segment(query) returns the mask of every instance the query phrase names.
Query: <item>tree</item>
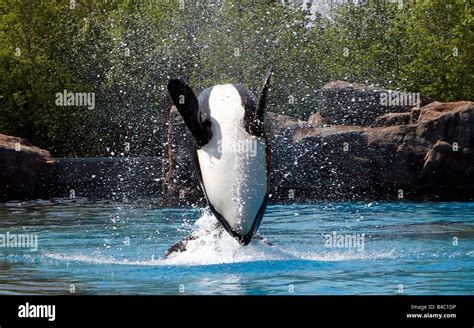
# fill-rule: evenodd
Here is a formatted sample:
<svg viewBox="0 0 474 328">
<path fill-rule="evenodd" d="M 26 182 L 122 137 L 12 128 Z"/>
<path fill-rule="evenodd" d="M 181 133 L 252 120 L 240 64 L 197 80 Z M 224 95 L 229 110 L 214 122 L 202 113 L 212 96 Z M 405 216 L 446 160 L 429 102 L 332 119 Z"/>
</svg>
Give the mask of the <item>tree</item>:
<svg viewBox="0 0 474 328">
<path fill-rule="evenodd" d="M 405 19 L 406 35 L 403 44 L 404 49 L 401 64 L 402 70 L 401 86 L 406 89 L 418 91 L 425 95 L 444 101 L 472 99 L 474 92 L 474 28 L 474 19 L 471 5 L 469 1 L 420 1 L 405 8 L 401 13 Z"/>
</svg>

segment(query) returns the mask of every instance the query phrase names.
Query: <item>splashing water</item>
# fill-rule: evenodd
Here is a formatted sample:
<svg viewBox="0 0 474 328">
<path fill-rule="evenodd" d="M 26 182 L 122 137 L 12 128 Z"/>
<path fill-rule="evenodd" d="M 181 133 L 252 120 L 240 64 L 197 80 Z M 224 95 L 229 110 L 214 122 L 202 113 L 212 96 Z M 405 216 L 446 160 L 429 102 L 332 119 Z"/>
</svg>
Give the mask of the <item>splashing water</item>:
<svg viewBox="0 0 474 328">
<path fill-rule="evenodd" d="M 291 256 L 275 247 L 270 246 L 260 239 L 253 239 L 251 243 L 247 246 L 242 246 L 233 238 L 227 233 L 216 227 L 216 220 L 212 214 L 208 213 L 204 213 L 195 223 L 197 229 L 193 234 L 198 238 L 187 243 L 186 252 L 172 254 L 169 258 L 163 261 L 167 264 L 184 265 L 201 265 L 242 262 L 271 260 L 290 259 Z"/>
</svg>

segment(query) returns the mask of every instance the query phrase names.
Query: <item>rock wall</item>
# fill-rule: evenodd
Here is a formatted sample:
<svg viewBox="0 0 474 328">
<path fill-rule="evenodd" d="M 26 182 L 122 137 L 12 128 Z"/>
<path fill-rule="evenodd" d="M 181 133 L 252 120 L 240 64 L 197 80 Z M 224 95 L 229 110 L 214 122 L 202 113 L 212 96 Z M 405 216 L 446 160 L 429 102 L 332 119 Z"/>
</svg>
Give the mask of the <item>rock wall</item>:
<svg viewBox="0 0 474 328">
<path fill-rule="evenodd" d="M 55 174 L 55 180 L 54 187 L 51 191 L 52 196 L 60 198 L 83 197 L 123 200 L 142 198 L 161 198 L 161 160 L 156 157 L 109 157 L 107 158 L 63 158 L 57 159 Z"/>
<path fill-rule="evenodd" d="M 369 86 L 359 83 L 351 83 L 344 81 L 334 81 L 328 83 L 321 88 L 319 92 L 318 103 L 319 112 L 316 114 L 319 119 L 318 125 L 352 125 L 369 126 L 373 124 L 378 117 L 387 113 L 402 113 L 410 111 L 414 107 L 421 107 L 431 102 L 432 100 L 416 93 L 411 93 L 388 90 L 377 87 Z M 315 122 L 316 118 L 314 117 L 311 121 Z"/>
<path fill-rule="evenodd" d="M 111 199 L 160 198 L 162 185 L 161 174 L 161 159 L 156 157 L 120 158 L 67 158 L 53 159 L 47 151 L 33 146 L 27 141 L 23 139 L 0 134 L 0 201 L 37 199 L 85 197 Z"/>
<path fill-rule="evenodd" d="M 294 165 L 286 165 L 286 171 L 294 173 L 295 177 L 287 185 L 297 187 L 299 195 L 320 198 L 356 199 L 361 198 L 406 198 L 410 199 L 427 198 L 459 199 L 464 198 L 472 198 L 474 194 L 474 155 L 472 151 L 474 143 L 474 103 L 470 102 L 440 103 L 434 102 L 422 108 L 419 118 L 413 122 L 397 121 L 391 124 L 401 124 L 378 127 L 340 126 L 317 128 L 312 127 L 298 129 L 293 135 L 291 147 L 293 153 L 291 157 L 298 158 Z"/>
<path fill-rule="evenodd" d="M 0 134 L 0 201 L 14 199 L 18 200 L 36 198 L 48 198 L 50 190 L 54 181 L 54 172 L 55 162 L 48 151 L 39 148 L 34 146 L 24 139 Z"/>
</svg>

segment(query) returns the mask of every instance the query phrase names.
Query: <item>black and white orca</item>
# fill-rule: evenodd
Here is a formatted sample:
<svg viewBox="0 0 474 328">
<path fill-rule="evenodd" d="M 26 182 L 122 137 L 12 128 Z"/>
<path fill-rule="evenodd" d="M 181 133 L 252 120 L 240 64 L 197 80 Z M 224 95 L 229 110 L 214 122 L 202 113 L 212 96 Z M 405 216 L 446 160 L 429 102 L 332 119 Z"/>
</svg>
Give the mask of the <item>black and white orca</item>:
<svg viewBox="0 0 474 328">
<path fill-rule="evenodd" d="M 234 84 L 217 85 L 204 90 L 197 98 L 189 86 L 181 79 L 171 79 L 168 84 L 168 91 L 178 111 L 182 117 L 193 138 L 193 146 L 191 150 L 200 184 L 211 211 L 226 231 L 243 245 L 249 244 L 260 225 L 266 208 L 269 196 L 269 181 L 270 151 L 265 122 L 265 111 L 269 89 L 271 70 L 267 71 L 263 83 L 263 87 L 258 99 L 242 85 Z M 179 243 L 169 250 L 182 251 L 184 245 Z"/>
</svg>

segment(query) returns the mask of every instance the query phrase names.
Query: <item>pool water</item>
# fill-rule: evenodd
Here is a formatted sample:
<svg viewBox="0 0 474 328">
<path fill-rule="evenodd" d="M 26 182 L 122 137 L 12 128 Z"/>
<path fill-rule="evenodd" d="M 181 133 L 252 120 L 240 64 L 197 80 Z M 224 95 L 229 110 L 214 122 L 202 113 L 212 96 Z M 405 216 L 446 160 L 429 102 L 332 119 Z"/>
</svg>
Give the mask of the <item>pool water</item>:
<svg viewBox="0 0 474 328">
<path fill-rule="evenodd" d="M 38 237 L 37 251 L 26 247 L 0 247 L 0 294 L 186 294 L 289 295 L 307 294 L 324 295 L 381 294 L 474 294 L 474 202 L 373 202 L 341 202 L 269 206 L 259 231 L 271 244 L 255 238 L 249 246 L 241 246 L 226 233 L 220 234 L 213 228 L 214 218 L 205 208 L 162 208 L 154 202 L 119 203 L 90 201 L 86 199 L 57 199 L 52 201 L 14 202 L 0 204 L 0 234 L 30 234 Z M 168 247 L 194 230 L 199 237 L 189 243 L 187 252 L 173 254 L 167 259 L 162 258 Z"/>
</svg>

